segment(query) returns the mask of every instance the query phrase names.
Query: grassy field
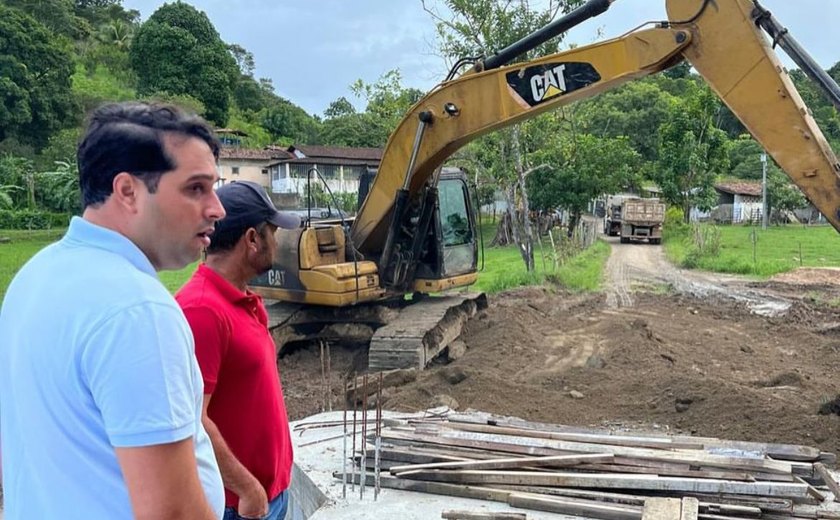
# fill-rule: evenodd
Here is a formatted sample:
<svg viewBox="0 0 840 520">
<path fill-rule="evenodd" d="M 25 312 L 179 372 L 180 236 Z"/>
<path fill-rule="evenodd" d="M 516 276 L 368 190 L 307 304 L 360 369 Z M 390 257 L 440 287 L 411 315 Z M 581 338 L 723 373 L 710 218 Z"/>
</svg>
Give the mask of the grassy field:
<svg viewBox="0 0 840 520">
<path fill-rule="evenodd" d="M 591 291 L 597 290 L 601 284 L 603 268 L 609 254 L 610 248 L 606 242 L 598 241 L 593 247 L 554 270 L 550 255 L 550 244 L 544 244 L 544 249 L 536 248 L 535 255 L 535 272 L 529 273 L 525 270 L 524 263 L 516 246 L 486 248 L 485 265 L 475 286 L 477 290 L 493 293 L 517 286 L 538 285 L 547 281 L 560 284 L 572 290 Z"/>
<path fill-rule="evenodd" d="M 484 268 L 474 289 L 489 292 L 496 292 L 517 286 L 542 284 L 547 281 L 560 284 L 572 290 L 588 291 L 597 290 L 600 285 L 603 267 L 609 254 L 609 245 L 600 241 L 593 247 L 554 270 L 550 258 L 550 247 L 547 240 L 542 249 L 538 246 L 535 252 L 536 273 L 527 273 L 522 260 L 515 246 L 489 248 L 485 246 Z M 11 241 L 0 244 L 0 300 L 15 273 L 29 258 L 42 248 L 59 238 L 63 234 L 63 230 L 44 232 L 8 231 L 0 230 L 0 237 L 8 237 Z M 161 280 L 170 292 L 174 292 L 185 283 L 197 266 L 193 264 L 179 271 L 167 271 L 160 273 Z M 495 234 L 496 224 L 487 219 L 482 224 L 482 232 L 487 246 Z"/>
<path fill-rule="evenodd" d="M 665 248 L 668 258 L 677 265 L 711 271 L 749 275 L 764 278 L 802 266 L 809 267 L 840 267 L 840 234 L 830 226 L 816 226 L 808 227 L 797 225 L 773 226 L 764 231 L 760 227 L 736 226 L 711 226 L 703 225 L 697 230 L 685 226 L 676 231 L 666 232 Z M 698 247 L 700 235 L 706 241 L 705 252 Z"/>
</svg>

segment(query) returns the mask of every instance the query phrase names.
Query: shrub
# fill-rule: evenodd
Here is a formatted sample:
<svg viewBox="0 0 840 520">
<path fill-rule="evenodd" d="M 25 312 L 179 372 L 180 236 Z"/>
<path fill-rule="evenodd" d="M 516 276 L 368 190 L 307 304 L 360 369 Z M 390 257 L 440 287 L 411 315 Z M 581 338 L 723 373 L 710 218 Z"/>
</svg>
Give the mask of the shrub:
<svg viewBox="0 0 840 520">
<path fill-rule="evenodd" d="M 0 229 L 24 229 L 28 230 L 41 229 L 66 228 L 69 224 L 71 214 L 65 213 L 54 213 L 35 210 L 0 210 Z"/>
</svg>

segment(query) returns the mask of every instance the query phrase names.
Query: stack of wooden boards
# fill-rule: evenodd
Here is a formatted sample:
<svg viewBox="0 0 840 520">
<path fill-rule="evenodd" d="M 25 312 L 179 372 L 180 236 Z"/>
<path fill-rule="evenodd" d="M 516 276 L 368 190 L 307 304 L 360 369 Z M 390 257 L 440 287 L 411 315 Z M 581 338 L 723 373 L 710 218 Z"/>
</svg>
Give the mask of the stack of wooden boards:
<svg viewBox="0 0 840 520">
<path fill-rule="evenodd" d="M 776 520 L 784 518 L 840 519 L 840 503 L 833 500 L 840 492 L 827 467 L 836 464 L 836 456 L 808 446 L 734 441 L 703 437 L 616 433 L 610 431 L 534 423 L 480 413 L 450 414 L 446 416 L 398 422 L 381 429 L 379 461 L 381 487 L 503 502 L 515 507 L 609 520 L 635 520 L 673 518 L 722 520 L 750 518 Z M 365 460 L 367 485 L 374 484 L 373 436 L 369 436 Z M 358 470 L 352 475 L 335 475 L 358 483 Z M 363 458 L 352 457 L 358 466 Z"/>
</svg>

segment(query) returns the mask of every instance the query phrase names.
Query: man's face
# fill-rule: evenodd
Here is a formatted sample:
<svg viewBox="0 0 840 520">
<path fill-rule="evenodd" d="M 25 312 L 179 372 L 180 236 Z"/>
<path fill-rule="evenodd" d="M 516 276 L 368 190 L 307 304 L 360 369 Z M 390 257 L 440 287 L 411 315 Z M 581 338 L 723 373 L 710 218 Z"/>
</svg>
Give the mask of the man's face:
<svg viewBox="0 0 840 520">
<path fill-rule="evenodd" d="M 175 169 L 161 175 L 156 193 L 149 193 L 142 185 L 140 193 L 137 230 L 139 240 L 138 244 L 158 271 L 180 269 L 197 260 L 201 252 L 210 242 L 209 236 L 213 231 L 215 222 L 224 217 L 225 212 L 213 188 L 218 176 L 214 157 L 209 146 L 199 138 L 170 135 L 165 138 L 166 150 L 175 163 Z"/>
<path fill-rule="evenodd" d="M 260 246 L 254 258 L 253 263 L 254 270 L 259 274 L 264 273 L 270 269 L 274 261 L 278 244 L 277 235 L 277 226 L 266 222 L 259 234 Z"/>
</svg>

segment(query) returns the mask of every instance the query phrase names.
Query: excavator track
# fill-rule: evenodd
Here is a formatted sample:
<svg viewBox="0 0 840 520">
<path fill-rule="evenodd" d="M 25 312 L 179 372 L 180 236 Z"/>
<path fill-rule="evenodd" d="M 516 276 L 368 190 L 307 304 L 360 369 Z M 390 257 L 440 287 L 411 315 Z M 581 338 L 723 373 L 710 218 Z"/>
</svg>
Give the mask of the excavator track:
<svg viewBox="0 0 840 520">
<path fill-rule="evenodd" d="M 467 320 L 475 315 L 477 311 L 487 307 L 486 295 L 482 293 L 465 293 L 461 294 L 425 298 L 402 309 L 397 317 L 374 332 L 369 349 L 369 371 L 377 371 L 404 368 L 415 368 L 422 369 L 454 340 L 459 336 Z"/>
</svg>

